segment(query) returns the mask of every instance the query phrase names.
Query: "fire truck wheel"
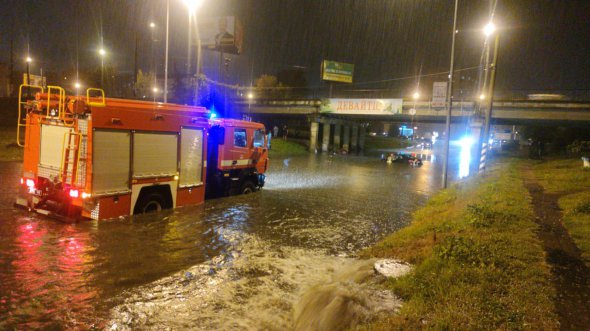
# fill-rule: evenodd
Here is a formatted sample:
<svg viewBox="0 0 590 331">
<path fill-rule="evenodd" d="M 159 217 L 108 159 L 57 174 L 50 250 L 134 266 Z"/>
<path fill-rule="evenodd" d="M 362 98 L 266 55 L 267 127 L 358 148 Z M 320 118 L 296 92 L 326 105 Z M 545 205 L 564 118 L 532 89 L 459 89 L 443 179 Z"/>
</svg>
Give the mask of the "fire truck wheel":
<svg viewBox="0 0 590 331">
<path fill-rule="evenodd" d="M 145 213 L 157 211 L 161 211 L 164 207 L 164 199 L 161 194 L 156 193 L 152 193 L 151 195 L 145 195 L 140 202 L 139 200 L 135 209 L 140 213 Z"/>
<path fill-rule="evenodd" d="M 245 181 L 242 186 L 241 191 L 242 194 L 249 194 L 255 192 L 255 188 L 254 184 L 250 181 Z"/>
</svg>

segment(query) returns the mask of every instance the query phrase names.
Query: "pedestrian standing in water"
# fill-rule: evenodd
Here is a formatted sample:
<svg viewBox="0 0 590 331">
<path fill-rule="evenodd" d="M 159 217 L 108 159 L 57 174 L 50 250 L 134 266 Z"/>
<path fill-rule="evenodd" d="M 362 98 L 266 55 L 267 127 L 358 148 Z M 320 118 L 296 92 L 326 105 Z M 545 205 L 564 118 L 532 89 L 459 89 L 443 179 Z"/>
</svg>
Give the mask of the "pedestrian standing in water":
<svg viewBox="0 0 590 331">
<path fill-rule="evenodd" d="M 288 128 L 286 124 L 283 127 L 283 139 L 286 140 L 288 135 Z"/>
<path fill-rule="evenodd" d="M 275 125 L 273 129 L 273 137 L 276 137 L 274 138 L 278 137 L 279 129 L 277 125 Z"/>
</svg>

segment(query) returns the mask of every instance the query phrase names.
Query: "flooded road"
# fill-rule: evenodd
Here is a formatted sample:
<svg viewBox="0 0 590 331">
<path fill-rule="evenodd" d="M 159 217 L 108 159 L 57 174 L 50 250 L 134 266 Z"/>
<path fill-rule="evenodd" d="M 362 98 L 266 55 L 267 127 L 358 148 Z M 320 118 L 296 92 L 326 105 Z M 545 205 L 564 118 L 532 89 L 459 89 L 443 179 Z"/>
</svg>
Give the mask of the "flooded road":
<svg viewBox="0 0 590 331">
<path fill-rule="evenodd" d="M 16 191 L 8 189 L 0 193 L 0 328 L 107 328 L 114 325 L 147 328 L 168 325 L 178 328 L 200 325 L 204 329 L 230 327 L 249 329 L 264 328 L 278 329 L 294 324 L 292 310 L 297 311 L 297 302 L 309 287 L 335 278 L 336 269 L 359 268 L 349 256 L 408 223 L 412 211 L 423 204 L 440 186 L 440 162 L 426 162 L 419 169 L 403 164 L 386 164 L 377 158 L 306 155 L 298 158 L 274 159 L 263 191 L 254 194 L 207 201 L 203 206 L 181 208 L 163 213 L 98 222 L 93 221 L 65 224 L 12 208 Z M 10 188 L 18 181 L 20 163 L 0 163 L 1 187 Z"/>
</svg>

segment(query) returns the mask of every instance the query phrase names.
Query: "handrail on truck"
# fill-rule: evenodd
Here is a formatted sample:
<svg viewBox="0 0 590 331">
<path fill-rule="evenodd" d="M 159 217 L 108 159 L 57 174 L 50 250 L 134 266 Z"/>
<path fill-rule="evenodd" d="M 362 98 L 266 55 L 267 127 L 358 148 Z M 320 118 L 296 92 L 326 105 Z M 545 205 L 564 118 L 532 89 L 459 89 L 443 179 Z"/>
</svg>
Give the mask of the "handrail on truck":
<svg viewBox="0 0 590 331">
<path fill-rule="evenodd" d="M 40 90 L 41 93 L 43 93 L 44 89 L 42 86 L 33 85 L 25 84 L 21 84 L 19 88 L 18 101 L 18 115 L 17 124 L 16 141 L 18 146 L 21 147 L 25 147 L 24 143 L 21 144 L 20 137 L 20 130 L 21 126 L 26 126 L 27 124 L 23 124 L 22 121 L 22 106 L 27 103 L 26 102 L 22 102 L 22 97 L 23 87 L 29 88 L 28 89 L 27 93 L 30 93 L 30 89 Z"/>
<path fill-rule="evenodd" d="M 86 91 L 86 101 L 87 105 L 101 107 L 105 107 L 106 105 L 105 93 L 103 89 L 95 88 L 88 88 Z M 91 96 L 90 95 L 92 91 L 99 92 L 100 92 L 102 101 L 100 102 L 90 101 Z"/>
</svg>

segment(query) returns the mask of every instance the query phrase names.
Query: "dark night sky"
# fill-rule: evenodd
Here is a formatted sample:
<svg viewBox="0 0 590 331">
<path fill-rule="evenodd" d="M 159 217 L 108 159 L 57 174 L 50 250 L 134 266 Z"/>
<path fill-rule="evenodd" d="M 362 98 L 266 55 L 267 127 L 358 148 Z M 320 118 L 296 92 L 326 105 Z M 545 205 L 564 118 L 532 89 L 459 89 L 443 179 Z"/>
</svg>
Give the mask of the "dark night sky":
<svg viewBox="0 0 590 331">
<path fill-rule="evenodd" d="M 449 66 L 453 5 L 450 0 L 205 0 L 198 17 L 236 15 L 243 21 L 245 29 L 245 52 L 233 59 L 229 73 L 231 81 L 248 85 L 251 78 L 264 74 L 275 74 L 280 70 L 294 66 L 305 67 L 311 86 L 322 86 L 318 79 L 321 59 L 355 63 L 354 89 L 391 88 L 396 97 L 413 89 L 419 80 L 415 78 L 392 80 L 421 73 L 425 75 L 447 71 Z M 10 39 L 14 39 L 15 56 L 20 60 L 26 55 L 28 41 L 34 62 L 32 72 L 41 66 L 46 70 L 75 70 L 77 58 L 82 69 L 100 65 L 96 51 L 102 26 L 105 44 L 110 53 L 109 60 L 121 71 L 132 71 L 135 33 L 139 34 L 140 66 L 147 70 L 151 45 L 148 24 L 152 19 L 162 28 L 165 22 L 165 0 L 82 0 L 78 1 L 50 0 L 42 1 L 0 0 L 0 62 L 9 62 Z M 590 89 L 590 1 L 499 0 L 495 21 L 502 29 L 497 83 L 500 89 L 536 89 L 541 90 Z M 483 41 L 480 29 L 487 21 L 489 0 L 460 0 L 456 58 L 456 68 L 467 68 L 479 65 Z M 182 0 L 171 0 L 171 63 L 183 68 L 187 58 L 187 15 Z M 204 52 L 203 62 L 205 73 L 214 77 L 218 63 L 216 54 Z M 465 78 L 476 79 L 476 69 L 459 73 Z M 159 49 L 164 48 L 161 34 L 156 44 Z M 445 73 L 431 79 L 444 80 Z M 163 63 L 163 50 L 159 55 Z"/>
</svg>

